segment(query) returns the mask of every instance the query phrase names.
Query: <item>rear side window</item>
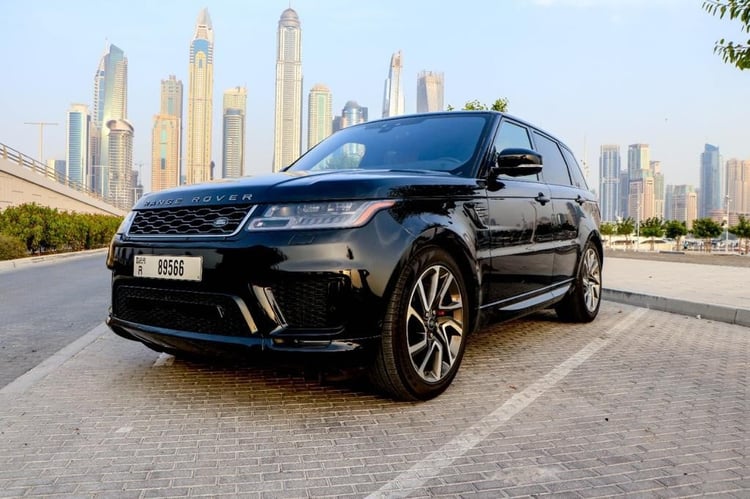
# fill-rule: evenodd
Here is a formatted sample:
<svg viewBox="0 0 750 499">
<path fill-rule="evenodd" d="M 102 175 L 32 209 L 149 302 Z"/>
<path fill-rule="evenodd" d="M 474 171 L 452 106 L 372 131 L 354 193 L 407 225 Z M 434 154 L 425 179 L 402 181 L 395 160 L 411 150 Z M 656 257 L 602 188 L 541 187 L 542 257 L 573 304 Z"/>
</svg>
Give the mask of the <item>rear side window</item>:
<svg viewBox="0 0 750 499">
<path fill-rule="evenodd" d="M 557 143 L 549 138 L 535 131 L 533 133 L 536 149 L 542 156 L 543 170 L 542 168 L 541 177 L 543 181 L 549 184 L 566 185 L 571 185 L 571 181 L 567 166 L 565 162 L 561 151 Z"/>
<path fill-rule="evenodd" d="M 572 182 L 575 186 L 588 191 L 588 187 L 585 178 L 582 173 L 579 165 L 575 159 L 573 155 L 566 147 L 562 147 L 562 152 L 565 159 L 567 163 Z"/>
</svg>

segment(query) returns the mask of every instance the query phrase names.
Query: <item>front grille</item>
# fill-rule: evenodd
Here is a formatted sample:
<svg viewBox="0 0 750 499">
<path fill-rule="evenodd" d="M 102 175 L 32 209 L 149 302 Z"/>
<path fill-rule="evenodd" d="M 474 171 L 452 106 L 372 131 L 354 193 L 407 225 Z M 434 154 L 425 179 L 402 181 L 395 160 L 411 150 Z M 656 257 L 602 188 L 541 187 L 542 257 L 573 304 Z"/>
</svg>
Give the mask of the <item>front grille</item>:
<svg viewBox="0 0 750 499">
<path fill-rule="evenodd" d="M 128 233 L 129 236 L 228 236 L 237 232 L 252 209 L 252 205 L 244 205 L 240 206 L 207 206 L 141 210 L 137 212 Z"/>
<path fill-rule="evenodd" d="M 338 277 L 322 277 L 317 278 L 287 279 L 271 286 L 275 298 L 289 326 L 297 328 L 327 328 L 341 325 L 341 307 L 340 298 L 344 280 Z"/>
<path fill-rule="evenodd" d="M 121 285 L 114 288 L 113 305 L 113 314 L 116 318 L 139 324 L 191 332 L 229 336 L 249 336 L 251 332 L 236 301 L 231 296 L 214 293 Z"/>
</svg>

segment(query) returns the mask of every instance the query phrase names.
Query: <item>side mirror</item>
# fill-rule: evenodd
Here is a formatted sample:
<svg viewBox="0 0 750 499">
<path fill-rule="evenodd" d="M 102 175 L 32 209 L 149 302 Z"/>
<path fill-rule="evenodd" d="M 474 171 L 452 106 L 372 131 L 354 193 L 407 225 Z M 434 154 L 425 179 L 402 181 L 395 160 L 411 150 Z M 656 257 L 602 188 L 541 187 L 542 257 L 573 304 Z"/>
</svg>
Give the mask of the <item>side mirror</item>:
<svg viewBox="0 0 750 499">
<path fill-rule="evenodd" d="M 506 148 L 500 152 L 497 158 L 497 164 L 492 170 L 497 175 L 503 174 L 514 177 L 530 175 L 534 175 L 542 171 L 542 156 L 536 152 L 532 150 L 521 148 Z"/>
</svg>

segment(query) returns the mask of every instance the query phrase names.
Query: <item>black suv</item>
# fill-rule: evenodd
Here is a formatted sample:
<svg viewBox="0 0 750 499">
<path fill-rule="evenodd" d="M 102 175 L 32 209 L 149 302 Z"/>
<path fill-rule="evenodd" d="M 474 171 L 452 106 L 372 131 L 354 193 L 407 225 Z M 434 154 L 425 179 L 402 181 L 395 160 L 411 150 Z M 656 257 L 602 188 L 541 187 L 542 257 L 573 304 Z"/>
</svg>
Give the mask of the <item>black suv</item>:
<svg viewBox="0 0 750 499">
<path fill-rule="evenodd" d="M 447 388 L 458 371 L 469 334 L 485 321 L 509 319 L 553 306 L 562 320 L 587 322 L 596 318 L 600 304 L 602 256 L 599 209 L 569 148 L 549 134 L 521 120 L 502 113 L 473 111 L 420 114 L 373 121 L 341 130 L 317 145 L 281 173 L 176 188 L 150 194 L 139 200 L 114 237 L 106 263 L 112 271 L 112 304 L 107 323 L 116 334 L 141 342 L 154 350 L 176 354 L 260 354 L 264 359 L 282 353 L 282 359 L 338 361 L 354 360 L 378 387 L 397 399 L 414 400 L 433 398 Z"/>
</svg>

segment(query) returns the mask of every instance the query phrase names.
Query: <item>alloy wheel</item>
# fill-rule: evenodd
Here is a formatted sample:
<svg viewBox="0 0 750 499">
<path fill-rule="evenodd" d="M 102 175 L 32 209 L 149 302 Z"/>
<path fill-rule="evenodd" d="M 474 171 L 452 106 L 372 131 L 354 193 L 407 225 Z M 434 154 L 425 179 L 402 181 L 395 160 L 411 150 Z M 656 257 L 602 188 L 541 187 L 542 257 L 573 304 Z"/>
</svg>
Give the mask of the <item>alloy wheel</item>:
<svg viewBox="0 0 750 499">
<path fill-rule="evenodd" d="M 416 372 L 425 382 L 439 382 L 448 375 L 458 360 L 464 338 L 464 308 L 462 291 L 458 281 L 449 268 L 439 264 L 428 267 L 419 277 L 412 288 L 406 319 L 406 337 L 408 352 L 412 365 Z"/>
</svg>

